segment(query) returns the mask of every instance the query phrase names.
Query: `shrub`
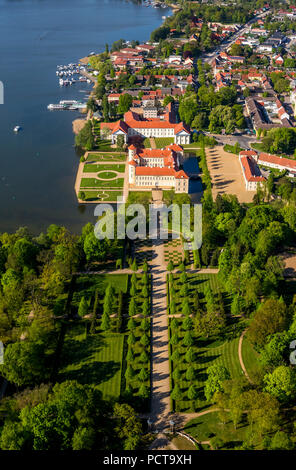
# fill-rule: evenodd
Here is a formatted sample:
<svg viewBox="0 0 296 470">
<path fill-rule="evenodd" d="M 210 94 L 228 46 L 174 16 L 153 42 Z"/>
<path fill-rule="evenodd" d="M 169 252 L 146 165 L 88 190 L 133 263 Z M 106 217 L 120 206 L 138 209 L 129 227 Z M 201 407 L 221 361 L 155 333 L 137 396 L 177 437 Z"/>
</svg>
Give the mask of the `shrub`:
<svg viewBox="0 0 296 470">
<path fill-rule="evenodd" d="M 176 401 L 178 401 L 182 399 L 182 393 L 180 388 L 178 384 L 176 384 L 171 394 L 171 398 Z"/>
<path fill-rule="evenodd" d="M 145 382 L 148 378 L 148 374 L 147 370 L 143 367 L 142 369 L 141 367 L 140 373 L 139 371 L 138 377 L 141 382 Z"/>
<path fill-rule="evenodd" d="M 175 346 L 179 343 L 179 339 L 177 334 L 174 333 L 171 337 L 170 340 L 170 344 Z"/>
<path fill-rule="evenodd" d="M 88 303 L 84 296 L 83 296 L 80 301 L 78 310 L 78 314 L 81 318 L 88 314 Z"/>
<path fill-rule="evenodd" d="M 146 335 L 148 334 L 145 334 L 141 337 L 140 342 L 143 346 L 148 346 L 150 344 L 150 340 L 148 336 Z"/>
<path fill-rule="evenodd" d="M 194 339 L 193 339 L 191 331 L 187 331 L 184 336 L 183 340 L 183 344 L 188 347 L 192 346 L 194 343 Z"/>
<path fill-rule="evenodd" d="M 130 334 L 128 336 L 127 343 L 130 345 L 134 345 L 136 343 L 136 339 L 134 334 L 132 333 L 134 332 L 130 332 Z"/>
</svg>

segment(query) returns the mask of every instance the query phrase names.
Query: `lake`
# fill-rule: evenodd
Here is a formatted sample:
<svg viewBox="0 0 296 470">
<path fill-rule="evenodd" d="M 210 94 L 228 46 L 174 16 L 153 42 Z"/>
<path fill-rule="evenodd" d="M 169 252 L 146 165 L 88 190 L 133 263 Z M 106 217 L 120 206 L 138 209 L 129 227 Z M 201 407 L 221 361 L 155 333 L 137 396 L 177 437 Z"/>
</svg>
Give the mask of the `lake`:
<svg viewBox="0 0 296 470">
<path fill-rule="evenodd" d="M 100 52 L 104 50 L 106 43 L 110 44 L 121 38 L 128 40 L 136 39 L 140 41 L 148 40 L 151 32 L 162 23 L 162 16 L 171 14 L 169 9 L 148 8 L 131 1 L 114 0 L 0 0 L 0 79 L 4 85 L 4 104 L 0 106 L 0 141 L 1 145 L 0 162 L 0 231 L 13 231 L 20 226 L 27 226 L 35 233 L 45 229 L 51 223 L 61 224 L 78 233 L 82 226 L 89 221 L 94 222 L 93 210 L 95 205 L 79 206 L 74 191 L 74 185 L 79 159 L 73 144 L 72 122 L 80 113 L 68 111 L 52 112 L 47 110 L 48 103 L 57 103 L 62 99 L 82 99 L 90 85 L 76 84 L 71 87 L 59 87 L 55 72 L 57 64 L 66 64 L 77 61 L 92 51 Z M 17 135 L 12 131 L 16 124 L 22 126 L 22 130 Z"/>
</svg>

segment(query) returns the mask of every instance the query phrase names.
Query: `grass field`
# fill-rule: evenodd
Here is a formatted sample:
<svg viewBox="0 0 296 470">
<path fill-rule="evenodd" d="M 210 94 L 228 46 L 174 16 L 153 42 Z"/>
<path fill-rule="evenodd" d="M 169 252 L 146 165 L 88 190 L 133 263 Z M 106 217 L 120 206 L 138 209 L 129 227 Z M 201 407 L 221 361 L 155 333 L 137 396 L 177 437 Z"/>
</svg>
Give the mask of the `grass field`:
<svg viewBox="0 0 296 470">
<path fill-rule="evenodd" d="M 186 144 L 182 145 L 184 149 L 189 149 L 194 148 L 194 149 L 198 148 L 196 149 L 200 148 L 201 144 L 198 142 L 193 142 L 189 144 Z"/>
<path fill-rule="evenodd" d="M 62 366 L 59 373 L 59 380 L 76 380 L 80 383 L 85 384 L 91 384 L 101 391 L 105 399 L 119 397 L 121 388 L 122 363 L 124 334 L 105 334 L 85 335 L 85 325 L 81 323 L 72 325 L 67 334 L 65 339 L 62 356 Z"/>
<path fill-rule="evenodd" d="M 127 401 L 131 399 L 134 405 L 139 410 L 147 408 L 150 390 L 150 319 L 146 318 L 144 326 L 142 323 L 143 317 L 134 317 L 134 323 L 132 327 L 128 322 L 129 302 L 133 295 L 136 302 L 136 314 L 141 313 L 145 297 L 150 298 L 150 280 L 140 275 L 133 276 L 116 274 L 109 275 L 81 275 L 76 278 L 76 282 L 73 286 L 74 290 L 71 305 L 72 321 L 67 324 L 67 330 L 63 347 L 59 373 L 59 380 L 76 380 L 81 383 L 92 384 L 102 392 L 104 399 L 117 398 L 123 393 Z M 110 318 L 110 325 L 107 332 L 102 330 L 101 320 L 104 308 L 105 293 L 108 283 L 114 287 L 111 305 L 108 310 Z M 83 296 L 88 302 L 88 314 L 81 319 L 77 315 L 79 303 Z M 125 373 L 128 366 L 132 367 L 133 376 L 126 377 Z M 131 328 L 133 328 L 134 341 L 130 344 L 128 337 Z M 134 357 L 127 362 L 127 353 L 130 349 Z M 141 391 L 142 383 L 147 387 L 145 397 Z M 139 375 L 143 368 L 146 373 L 145 377 Z M 147 337 L 143 344 L 142 338 L 146 332 Z M 146 351 L 147 356 L 143 357 L 142 351 Z M 95 329 L 90 329 L 92 324 Z M 142 289 L 146 286 L 146 292 Z M 132 288 L 132 279 L 134 283 Z"/>
<path fill-rule="evenodd" d="M 189 366 L 185 357 L 188 348 L 183 341 L 186 331 L 182 324 L 185 316 L 182 312 L 182 304 L 185 297 L 189 300 L 189 314 L 195 315 L 197 311 L 205 312 L 207 308 L 205 294 L 206 288 L 210 287 L 216 307 L 225 314 L 229 309 L 230 300 L 219 283 L 217 274 L 187 274 L 187 280 L 182 278 L 182 274 L 178 273 L 169 276 L 168 289 L 170 299 L 169 306 L 169 314 L 177 315 L 174 319 L 170 315 L 169 324 L 170 339 L 173 335 L 179 339 L 177 343 L 170 344 L 171 390 L 178 383 L 183 397 L 172 403 L 174 408 L 178 412 L 198 411 L 209 406 L 204 395 L 204 388 L 207 377 L 207 368 L 212 365 L 223 365 L 229 372 L 232 378 L 238 378 L 242 376 L 243 372 L 240 366 L 238 352 L 238 345 L 241 332 L 245 327 L 245 323 L 237 318 L 225 317 L 225 325 L 219 335 L 214 337 L 210 330 L 208 338 L 199 336 L 193 327 L 190 331 L 193 341 L 192 347 L 195 357 L 191 364 L 195 372 L 195 378 L 191 381 L 186 380 L 186 372 Z M 187 395 L 190 385 L 195 385 L 197 396 L 196 400 L 190 400 Z M 178 367 L 181 376 L 176 379 L 173 372 Z M 171 357 L 175 351 L 179 352 L 180 358 Z M 173 302 L 175 306 L 175 311 L 173 311 Z"/>
<path fill-rule="evenodd" d="M 95 162 L 96 161 L 104 161 L 112 163 L 113 162 L 121 162 L 126 160 L 126 154 L 124 153 L 109 152 L 103 153 L 97 153 L 95 152 L 93 153 L 89 152 L 86 161 L 90 162 L 91 161 Z"/>
<path fill-rule="evenodd" d="M 250 427 L 245 420 L 235 429 L 233 424 L 228 418 L 225 424 L 222 423 L 217 412 L 212 412 L 192 420 L 187 423 L 184 430 L 199 441 L 207 441 L 214 437 L 221 439 L 221 446 L 218 448 L 223 450 L 238 448 L 243 442 Z"/>
<path fill-rule="evenodd" d="M 125 165 L 123 164 L 111 164 L 113 163 L 107 164 L 93 164 L 87 163 L 84 165 L 83 172 L 86 173 L 96 173 L 100 171 L 115 171 L 119 172 L 124 173 L 125 169 Z"/>
<path fill-rule="evenodd" d="M 128 286 L 128 275 L 124 274 L 117 274 L 107 275 L 100 274 L 102 275 L 82 275 L 77 278 L 76 282 L 75 291 L 73 295 L 72 305 L 78 306 L 79 303 L 82 296 L 84 296 L 88 299 L 92 298 L 97 288 L 103 297 L 105 291 L 108 284 L 111 284 L 117 292 L 121 291 L 126 294 Z"/>
<path fill-rule="evenodd" d="M 164 138 L 155 138 L 156 147 L 159 148 L 163 148 L 175 142 L 174 141 L 174 140 L 175 139 L 167 137 L 169 138 L 162 137 Z"/>
<path fill-rule="evenodd" d="M 197 450 L 196 446 L 187 439 L 181 436 L 178 435 L 172 439 L 172 442 L 178 449 L 183 450 Z"/>
<path fill-rule="evenodd" d="M 217 274 L 201 274 L 196 273 L 192 274 L 188 274 L 188 295 L 189 303 L 193 306 L 193 296 L 195 292 L 198 292 L 200 299 L 201 303 L 204 303 L 203 297 L 206 286 L 209 285 L 215 295 L 220 291 L 221 291 L 223 298 L 226 311 L 230 309 L 230 300 L 228 295 L 224 292 L 222 287 L 219 282 Z M 173 274 L 174 282 L 175 294 L 174 299 L 176 303 L 176 313 L 181 313 L 181 305 L 182 299 L 180 295 L 180 290 L 183 284 L 180 279 L 180 273 Z"/>
<path fill-rule="evenodd" d="M 96 148 L 99 150 L 106 151 L 110 151 L 114 150 L 111 146 L 111 141 L 109 140 L 105 140 L 98 138 L 97 137 L 96 144 Z M 96 126 L 94 126 L 94 130 L 98 137 L 100 134 L 100 128 L 99 124 Z"/>
<path fill-rule="evenodd" d="M 179 361 L 176 363 L 171 362 L 172 373 L 177 365 L 181 373 L 181 377 L 178 382 L 182 392 L 183 398 L 174 404 L 176 411 L 188 412 L 193 410 L 198 411 L 207 408 L 209 405 L 204 395 L 204 388 L 207 377 L 206 371 L 209 366 L 216 365 L 223 365 L 229 372 L 232 378 L 238 378 L 242 376 L 243 372 L 240 366 L 238 354 L 238 349 L 239 335 L 229 335 L 229 338 L 220 339 L 215 337 L 203 338 L 198 337 L 193 333 L 195 341 L 192 347 L 196 357 L 192 367 L 195 369 L 195 380 L 192 382 L 195 386 L 198 393 L 197 399 L 193 402 L 187 398 L 187 392 L 191 383 L 187 381 L 185 376 L 188 365 L 185 359 L 185 355 L 188 349 L 182 343 L 185 332 L 181 328 L 182 319 L 178 319 L 179 324 L 178 331 L 179 342 L 178 346 L 174 346 L 172 350 L 178 349 L 181 356 Z M 177 331 L 171 329 L 171 335 Z"/>
<path fill-rule="evenodd" d="M 151 138 L 145 138 L 143 142 L 144 147 L 147 148 L 151 148 L 150 139 Z"/>
<path fill-rule="evenodd" d="M 87 188 L 109 188 L 107 189 L 116 188 L 123 188 L 124 182 L 124 178 L 118 178 L 114 180 L 110 181 L 106 180 L 99 180 L 95 178 L 82 178 L 81 181 L 80 189 Z"/>
<path fill-rule="evenodd" d="M 136 203 L 143 204 L 149 204 L 150 201 L 151 203 L 152 197 L 152 192 L 150 191 L 129 191 L 128 198 L 128 204 L 132 204 Z"/>
<path fill-rule="evenodd" d="M 111 179 L 116 178 L 117 175 L 118 174 L 113 171 L 102 171 L 98 172 L 97 176 L 98 178 L 107 179 Z"/>
<path fill-rule="evenodd" d="M 242 358 L 247 371 L 252 381 L 252 377 L 257 375 L 260 371 L 261 370 L 261 366 L 259 362 L 259 355 L 254 349 L 252 345 L 246 337 L 245 335 L 243 340 L 242 347 Z"/>
<path fill-rule="evenodd" d="M 103 190 L 99 191 L 99 190 L 94 191 L 90 191 L 84 190 L 85 196 L 85 201 L 102 201 L 102 200 L 107 202 L 112 201 L 116 201 L 117 197 L 121 197 L 124 193 L 121 191 L 113 191 Z"/>
<path fill-rule="evenodd" d="M 155 138 L 156 148 L 161 149 L 159 148 L 163 148 L 173 143 L 174 141 L 174 139 L 169 137 L 168 138 L 162 137 L 164 138 Z M 150 138 L 146 138 L 145 140 L 144 138 L 143 144 L 145 148 L 151 148 Z"/>
</svg>

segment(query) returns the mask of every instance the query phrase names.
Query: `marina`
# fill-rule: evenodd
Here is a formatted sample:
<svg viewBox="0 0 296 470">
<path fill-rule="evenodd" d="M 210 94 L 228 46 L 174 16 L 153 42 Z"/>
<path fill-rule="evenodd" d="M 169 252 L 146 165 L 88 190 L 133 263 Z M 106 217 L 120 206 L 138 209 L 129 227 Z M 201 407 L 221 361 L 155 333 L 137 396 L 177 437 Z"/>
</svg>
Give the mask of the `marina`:
<svg viewBox="0 0 296 470">
<path fill-rule="evenodd" d="M 91 208 L 78 206 L 74 186 L 80 154 L 74 146 L 73 121 L 82 117 L 80 110 L 64 111 L 64 107 L 51 111 L 46 107 L 50 104 L 60 104 L 60 101 L 73 100 L 86 103 L 94 84 L 80 80 L 80 76 L 86 79 L 83 68 L 79 68 L 79 74 L 58 76 L 55 72 L 78 71 L 79 59 L 93 52 L 104 52 L 106 42 L 110 45 L 120 36 L 128 41 L 136 38 L 140 41 L 148 40 L 152 30 L 162 24 L 161 16 L 169 14 L 170 10 L 146 8 L 141 4 L 116 0 L 98 1 L 84 0 L 83 4 L 79 1 L 42 0 L 42 6 L 34 0 L 16 3 L 0 0 L 1 8 L 0 27 L 0 46 L 3 65 L 1 69 L 1 80 L 5 86 L 5 102 L 0 107 L 3 116 L 0 134 L 3 157 L 1 161 L 0 196 L 2 201 L 0 222 L 3 231 L 13 231 L 20 226 L 27 226 L 36 234 L 52 223 L 63 225 L 78 233 L 84 224 L 95 219 Z M 70 86 L 59 86 L 59 78 L 79 80 Z M 13 130 L 17 124 L 23 128 L 17 134 Z"/>
<path fill-rule="evenodd" d="M 57 65 L 56 76 L 58 77 L 60 86 L 67 86 L 72 85 L 76 83 L 83 83 L 81 82 L 91 83 L 91 80 L 82 74 L 88 71 L 85 66 L 78 64 L 71 63 L 67 65 Z"/>
<path fill-rule="evenodd" d="M 167 5 L 160 2 L 156 2 L 151 0 L 145 0 L 143 3 L 143 4 L 145 7 L 162 8 L 167 8 Z"/>
</svg>

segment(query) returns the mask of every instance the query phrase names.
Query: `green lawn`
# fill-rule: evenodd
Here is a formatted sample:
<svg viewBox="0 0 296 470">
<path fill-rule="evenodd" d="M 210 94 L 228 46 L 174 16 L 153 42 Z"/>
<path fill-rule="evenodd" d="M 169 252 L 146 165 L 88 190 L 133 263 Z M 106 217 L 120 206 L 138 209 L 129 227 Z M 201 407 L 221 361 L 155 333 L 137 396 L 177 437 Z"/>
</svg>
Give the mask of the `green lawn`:
<svg viewBox="0 0 296 470">
<path fill-rule="evenodd" d="M 164 138 L 155 138 L 156 146 L 158 148 L 163 148 L 173 143 L 174 143 L 174 138 L 168 138 L 162 137 Z"/>
<path fill-rule="evenodd" d="M 109 179 L 117 178 L 116 177 L 117 175 L 118 174 L 113 171 L 100 171 L 97 175 L 98 178 Z"/>
<path fill-rule="evenodd" d="M 85 201 L 105 201 L 103 202 L 116 201 L 117 197 L 121 197 L 123 195 L 122 191 L 114 191 L 102 190 L 90 191 L 84 190 L 85 196 Z"/>
<path fill-rule="evenodd" d="M 93 188 L 98 187 L 96 188 L 101 188 L 101 187 L 110 189 L 113 188 L 123 188 L 124 182 L 124 178 L 118 178 L 114 180 L 110 181 L 99 180 L 95 178 L 82 178 L 81 181 L 80 189 L 87 188 Z"/>
<path fill-rule="evenodd" d="M 242 347 L 242 358 L 247 371 L 252 380 L 252 376 L 256 375 L 260 372 L 261 368 L 261 366 L 259 362 L 259 355 L 254 349 L 252 345 L 246 337 L 245 335 L 243 340 Z"/>
<path fill-rule="evenodd" d="M 178 435 L 172 439 L 172 443 L 180 450 L 198 450 L 194 444 L 192 442 L 185 438 L 181 436 Z"/>
<path fill-rule="evenodd" d="M 169 326 L 170 339 L 175 334 L 178 338 L 178 344 L 174 345 L 170 344 L 171 386 L 172 390 L 177 382 L 174 379 L 173 372 L 177 366 L 182 376 L 177 381 L 181 390 L 182 398 L 172 404 L 175 410 L 185 412 L 201 410 L 209 406 L 204 395 L 204 388 L 207 377 L 207 370 L 210 365 L 224 365 L 229 372 L 232 378 L 238 378 L 242 376 L 243 372 L 240 366 L 238 354 L 238 343 L 241 332 L 245 327 L 245 323 L 237 318 L 227 318 L 225 326 L 218 336 L 212 336 L 210 330 L 208 338 L 198 336 L 194 328 L 191 330 L 193 341 L 192 349 L 195 355 L 192 365 L 195 371 L 195 376 L 192 383 L 195 387 L 198 395 L 196 400 L 188 400 L 187 393 L 191 383 L 186 378 L 186 373 L 188 366 L 185 357 L 188 347 L 184 345 L 183 340 L 185 333 L 182 323 L 185 317 L 182 313 L 182 303 L 185 295 L 189 301 L 190 310 L 194 316 L 196 309 L 206 310 L 205 297 L 204 293 L 207 286 L 210 286 L 216 302 L 225 314 L 229 313 L 230 298 L 223 290 L 219 282 L 217 274 L 187 274 L 187 281 L 182 282 L 180 273 L 173 274 L 173 284 L 169 281 L 169 294 L 174 299 L 176 308 L 175 314 L 181 314 L 174 321 L 178 323 L 174 326 L 173 322 L 173 317 L 170 315 Z M 177 349 L 180 355 L 180 359 L 171 360 L 172 355 Z M 184 290 L 187 284 L 188 293 Z M 198 292 L 198 299 L 195 297 Z"/>
<path fill-rule="evenodd" d="M 191 148 L 195 149 L 199 149 L 201 145 L 199 142 L 192 142 L 194 143 L 186 144 L 182 145 L 184 149 L 191 149 Z"/>
<path fill-rule="evenodd" d="M 98 150 L 107 151 L 111 150 L 110 151 L 114 150 L 111 146 L 111 142 L 110 140 L 106 140 L 100 139 L 98 138 L 95 145 Z M 97 125 L 94 129 L 96 134 L 99 135 L 100 133 L 100 127 L 98 126 Z"/>
<path fill-rule="evenodd" d="M 192 420 L 187 423 L 185 427 L 185 432 L 186 432 L 199 441 L 206 441 L 211 440 L 214 436 L 222 440 L 220 449 L 232 449 L 240 447 L 240 446 L 245 439 L 247 432 L 250 428 L 245 419 L 235 430 L 233 423 L 228 419 L 227 419 L 225 424 L 222 423 L 217 412 L 212 412 Z"/>
<path fill-rule="evenodd" d="M 224 151 L 229 153 L 233 153 L 234 154 L 239 155 L 239 153 L 244 149 L 239 146 L 237 148 L 235 145 L 225 144 L 223 148 Z"/>
<path fill-rule="evenodd" d="M 144 147 L 147 148 L 151 148 L 150 139 L 151 138 L 145 138 L 143 142 Z"/>
<path fill-rule="evenodd" d="M 115 171 L 119 172 L 124 173 L 125 169 L 125 165 L 123 164 L 113 164 L 109 163 L 111 164 L 85 164 L 83 170 L 84 173 L 96 173 L 100 171 Z"/>
<path fill-rule="evenodd" d="M 115 288 L 116 292 L 122 291 L 123 293 L 127 293 L 128 283 L 128 275 L 124 274 L 117 274 L 107 275 L 100 274 L 102 275 L 81 275 L 77 278 L 76 282 L 75 291 L 73 297 L 72 304 L 78 307 L 81 296 L 85 296 L 88 300 L 92 297 L 97 289 L 98 289 L 102 296 L 103 296 L 106 288 L 109 283 Z"/>
<path fill-rule="evenodd" d="M 136 325 L 133 331 L 136 339 L 136 343 L 130 347 L 126 342 L 126 347 L 124 356 L 125 358 L 129 349 L 133 350 L 134 358 L 132 365 L 134 373 L 133 378 L 128 381 L 123 376 L 123 385 L 122 389 L 127 389 L 129 385 L 131 389 L 131 393 L 132 405 L 137 400 L 137 396 L 139 392 L 140 387 L 142 383 L 139 379 L 138 375 L 142 368 L 146 370 L 148 379 L 143 382 L 149 389 L 150 387 L 150 360 L 143 363 L 140 359 L 141 353 L 145 350 L 149 356 L 150 354 L 150 345 L 144 347 L 140 342 L 141 338 L 144 333 L 140 328 L 141 318 L 135 319 Z M 125 371 L 128 365 L 124 358 L 124 369 Z M 146 333 L 149 338 L 150 336 L 150 329 Z"/>
<path fill-rule="evenodd" d="M 217 274 L 203 274 L 195 273 L 193 274 L 188 274 L 188 289 L 189 293 L 188 298 L 190 304 L 193 304 L 193 296 L 196 291 L 201 295 L 199 295 L 201 303 L 203 303 L 203 299 L 205 288 L 209 284 L 214 294 L 218 294 L 219 289 L 222 293 L 225 306 L 226 312 L 230 309 L 230 299 L 228 295 L 223 291 L 223 287 L 220 285 Z M 174 280 L 175 295 L 174 299 L 176 303 L 176 313 L 181 313 L 181 305 L 182 299 L 180 295 L 180 290 L 182 286 L 182 282 L 180 280 L 180 273 L 173 274 Z"/>
<path fill-rule="evenodd" d="M 59 380 L 76 380 L 81 383 L 93 384 L 97 388 L 102 391 L 104 399 L 117 398 L 122 394 L 139 410 L 147 409 L 150 396 L 139 396 L 141 386 L 144 382 L 149 395 L 150 387 L 150 320 L 147 316 L 147 328 L 141 324 L 143 317 L 134 317 L 135 324 L 133 328 L 134 342 L 129 345 L 128 340 L 129 328 L 128 319 L 129 303 L 132 295 L 135 295 L 136 307 L 136 314 L 141 313 L 145 292 L 143 291 L 144 279 L 142 275 L 136 275 L 135 287 L 131 288 L 131 276 L 118 274 L 102 275 L 86 275 L 77 276 L 71 303 L 71 312 L 76 320 L 68 324 L 62 352 L 59 374 Z M 109 311 L 110 319 L 110 328 L 107 333 L 101 330 L 101 322 L 106 288 L 108 284 L 112 285 L 115 291 Z M 77 319 L 78 306 L 83 295 L 88 303 L 88 315 L 81 319 Z M 125 373 L 128 365 L 132 366 L 133 376 L 127 378 Z M 130 348 L 134 356 L 130 364 L 127 363 L 127 353 Z M 95 330 L 90 334 L 90 328 L 93 317 L 95 320 Z M 141 340 L 146 329 L 147 343 L 142 344 Z M 146 369 L 146 378 L 139 376 L 141 369 Z M 150 298 L 150 282 L 148 278 L 147 282 L 148 298 Z M 147 352 L 147 358 L 142 356 L 143 351 Z M 91 316 L 94 311 L 95 317 Z"/>
<path fill-rule="evenodd" d="M 191 286 L 195 289 L 200 293 L 203 293 L 205 289 L 207 284 L 209 284 L 214 293 L 217 293 L 222 287 L 219 281 L 218 276 L 217 274 L 206 274 L 200 273 L 202 274 L 196 273 L 198 274 L 192 274 L 188 276 Z M 175 275 L 178 276 L 180 275 Z"/>
<path fill-rule="evenodd" d="M 71 326 L 66 335 L 62 353 L 61 367 L 59 373 L 59 380 L 76 380 L 80 383 L 85 384 L 91 384 L 101 391 L 105 399 L 120 397 L 121 385 L 123 347 L 124 335 L 112 333 L 89 335 L 85 336 L 85 327 L 83 323 L 78 323 Z"/>
<path fill-rule="evenodd" d="M 173 143 L 174 143 L 174 138 L 167 138 L 163 137 L 165 138 L 155 138 L 156 147 L 159 148 L 163 148 Z M 151 148 L 150 138 L 146 138 L 145 140 L 144 138 L 143 144 L 145 148 Z"/>
<path fill-rule="evenodd" d="M 230 335 L 230 337 L 222 339 L 221 337 L 217 338 L 216 337 L 202 338 L 196 336 L 195 331 L 193 334 L 195 341 L 192 347 L 195 353 L 196 358 L 193 364 L 195 371 L 195 379 L 193 382 L 198 392 L 198 398 L 193 402 L 187 398 L 187 393 L 190 383 L 186 379 L 185 375 L 188 368 L 188 365 L 185 359 L 185 355 L 188 349 L 182 343 L 185 332 L 181 328 L 182 319 L 179 319 L 178 335 L 179 339 L 178 346 L 171 347 L 172 352 L 177 348 L 181 356 L 179 361 L 176 363 L 171 362 L 172 373 L 177 365 L 181 373 L 181 378 L 178 382 L 182 392 L 182 399 L 175 403 L 175 407 L 176 411 L 189 412 L 194 410 L 198 411 L 208 407 L 209 405 L 204 395 L 204 388 L 207 377 L 206 371 L 209 366 L 214 365 L 222 365 L 226 367 L 232 378 L 238 378 L 242 376 L 243 372 L 240 366 L 238 355 L 238 348 L 239 336 Z M 172 336 L 173 331 L 170 328 Z M 174 380 L 172 380 L 173 385 L 174 387 Z"/>
<path fill-rule="evenodd" d="M 126 160 L 126 154 L 124 153 L 111 152 L 101 153 L 91 152 L 93 153 L 89 153 L 86 161 L 90 162 L 93 161 L 104 161 L 112 163 L 113 162 L 117 162 L 117 161 L 121 162 Z"/>
</svg>

